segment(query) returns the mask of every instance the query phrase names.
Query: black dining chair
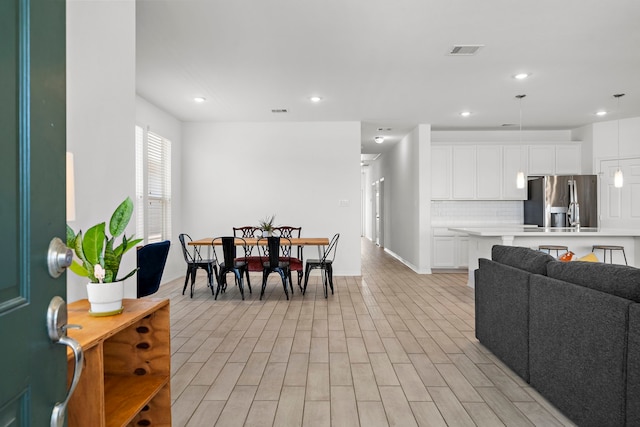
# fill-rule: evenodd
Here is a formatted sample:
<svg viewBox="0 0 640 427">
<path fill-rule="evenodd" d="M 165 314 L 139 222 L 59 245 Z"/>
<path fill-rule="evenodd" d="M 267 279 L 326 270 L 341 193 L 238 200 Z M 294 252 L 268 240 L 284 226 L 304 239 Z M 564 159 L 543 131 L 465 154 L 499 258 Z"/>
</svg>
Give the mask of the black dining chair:
<svg viewBox="0 0 640 427">
<path fill-rule="evenodd" d="M 290 287 L 292 282 L 291 272 L 296 271 L 298 278 L 297 284 L 302 292 L 302 280 L 304 272 L 303 246 L 298 245 L 297 248 L 296 257 L 290 256 L 293 254 L 286 254 L 290 262 L 289 277 Z M 280 237 L 293 238 L 300 238 L 301 234 L 301 227 L 285 226 L 279 226 L 274 228 L 274 233 Z"/>
<path fill-rule="evenodd" d="M 287 283 L 290 277 L 289 264 L 285 254 L 290 254 L 291 250 L 291 240 L 287 238 L 276 236 L 260 237 L 257 242 L 263 273 L 262 285 L 260 299 L 263 297 L 265 290 L 269 274 L 275 272 L 280 275 L 287 300 L 289 299 L 287 287 Z"/>
<path fill-rule="evenodd" d="M 303 295 L 306 293 L 307 285 L 310 272 L 314 269 L 321 269 L 324 294 L 326 299 L 328 295 L 327 285 L 331 288 L 331 293 L 334 294 L 333 277 L 333 270 L 332 266 L 334 261 L 340 234 L 336 233 L 331 240 L 321 259 L 309 259 L 306 261 L 304 286 L 303 291 Z"/>
<path fill-rule="evenodd" d="M 250 286 L 250 277 L 249 272 L 262 272 L 262 267 L 259 256 L 253 252 L 255 246 L 251 245 L 244 245 L 244 256 L 238 257 L 238 261 L 247 263 L 247 267 L 245 274 L 248 286 Z M 233 233 L 234 237 L 249 238 L 256 238 L 262 235 L 259 228 L 254 226 L 243 226 L 241 227 L 233 227 Z"/>
<path fill-rule="evenodd" d="M 193 297 L 194 288 L 197 270 L 202 269 L 207 271 L 208 285 L 211 289 L 212 295 L 214 295 L 214 277 L 218 276 L 217 266 L 214 258 L 206 258 L 201 255 L 199 246 L 193 246 L 193 251 L 190 251 L 187 246 L 192 240 L 189 235 L 184 233 L 179 235 L 179 238 L 181 245 L 184 258 L 187 265 L 187 271 L 183 288 L 182 293 L 184 295 L 189 279 L 191 279 L 190 297 Z"/>
<path fill-rule="evenodd" d="M 225 236 L 223 237 L 217 237 L 212 240 L 212 245 L 214 249 L 215 258 L 219 268 L 218 281 L 214 299 L 217 299 L 220 291 L 225 292 L 227 285 L 226 277 L 227 273 L 233 273 L 235 278 L 235 282 L 238 287 L 241 294 L 242 300 L 244 300 L 243 274 L 247 272 L 248 264 L 236 257 L 236 239 L 240 241 L 246 246 L 246 241 L 242 238 L 238 238 L 231 236 Z M 216 251 L 220 246 L 222 249 L 223 256 L 221 263 Z M 251 288 L 249 281 L 247 284 L 251 294 Z"/>
<path fill-rule="evenodd" d="M 169 251 L 170 247 L 170 240 L 158 242 L 145 245 L 137 249 L 136 253 L 138 270 L 136 279 L 137 283 L 137 298 L 139 298 L 153 294 L 158 291 Z"/>
</svg>

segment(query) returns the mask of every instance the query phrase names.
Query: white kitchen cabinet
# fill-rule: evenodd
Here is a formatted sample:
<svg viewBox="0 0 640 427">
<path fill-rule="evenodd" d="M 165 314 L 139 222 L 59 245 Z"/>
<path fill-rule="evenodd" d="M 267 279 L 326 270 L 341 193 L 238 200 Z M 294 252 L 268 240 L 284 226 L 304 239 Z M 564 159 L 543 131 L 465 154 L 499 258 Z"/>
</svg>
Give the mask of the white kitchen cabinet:
<svg viewBox="0 0 640 427">
<path fill-rule="evenodd" d="M 452 195 L 453 199 L 460 199 L 467 200 L 476 198 L 476 182 L 477 178 L 476 169 L 476 145 L 471 145 L 467 146 L 453 146 L 452 171 Z"/>
<path fill-rule="evenodd" d="M 455 236 L 434 236 L 432 248 L 433 256 L 432 268 L 455 268 L 456 262 L 456 257 Z"/>
<path fill-rule="evenodd" d="M 476 148 L 477 169 L 476 178 L 476 198 L 480 199 L 497 200 L 501 199 L 502 169 L 502 147 L 496 145 L 478 146 Z"/>
<path fill-rule="evenodd" d="M 577 143 L 573 144 L 543 145 L 530 145 L 528 152 L 529 156 L 528 171 L 528 175 L 560 175 L 581 174 L 581 146 Z"/>
<path fill-rule="evenodd" d="M 501 170 L 502 172 L 502 200 L 527 200 L 527 191 L 526 187 L 521 189 L 517 188 L 516 181 L 517 173 L 521 171 L 525 173 L 525 177 L 528 174 L 526 169 L 527 157 L 526 146 L 503 146 L 503 162 Z"/>
<path fill-rule="evenodd" d="M 516 176 L 519 171 L 523 171 L 526 176 L 581 174 L 581 147 L 579 143 L 560 143 L 562 144 L 516 145 L 483 144 L 437 145 L 432 146 L 431 167 L 431 200 L 527 200 L 527 188 L 518 189 L 516 185 Z"/>
<path fill-rule="evenodd" d="M 452 146 L 433 146 L 431 150 L 431 198 L 435 200 L 441 199 L 451 199 L 452 171 Z"/>
<path fill-rule="evenodd" d="M 555 167 L 555 174 L 560 175 L 581 174 L 581 147 L 578 143 L 574 145 L 568 145 L 556 146 L 555 158 L 556 162 Z"/>
<path fill-rule="evenodd" d="M 468 263 L 468 236 L 464 234 L 451 232 L 443 228 L 434 228 L 432 243 L 432 268 L 441 268 L 452 269 L 465 268 Z"/>
<path fill-rule="evenodd" d="M 555 175 L 555 145 L 536 145 L 534 146 L 529 146 L 528 151 L 528 175 Z"/>
</svg>

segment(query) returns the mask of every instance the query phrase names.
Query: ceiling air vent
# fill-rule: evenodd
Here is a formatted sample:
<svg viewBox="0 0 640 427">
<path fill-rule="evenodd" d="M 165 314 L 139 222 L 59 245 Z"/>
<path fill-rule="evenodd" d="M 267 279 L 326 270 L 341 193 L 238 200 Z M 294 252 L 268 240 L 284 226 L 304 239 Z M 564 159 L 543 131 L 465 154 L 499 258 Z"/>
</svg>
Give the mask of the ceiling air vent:
<svg viewBox="0 0 640 427">
<path fill-rule="evenodd" d="M 460 56 L 466 56 L 475 55 L 479 49 L 485 45 L 454 45 L 449 52 L 449 55 Z"/>
<path fill-rule="evenodd" d="M 272 113 L 288 113 L 288 110 L 286 108 L 283 108 L 279 109 L 271 109 Z"/>
</svg>

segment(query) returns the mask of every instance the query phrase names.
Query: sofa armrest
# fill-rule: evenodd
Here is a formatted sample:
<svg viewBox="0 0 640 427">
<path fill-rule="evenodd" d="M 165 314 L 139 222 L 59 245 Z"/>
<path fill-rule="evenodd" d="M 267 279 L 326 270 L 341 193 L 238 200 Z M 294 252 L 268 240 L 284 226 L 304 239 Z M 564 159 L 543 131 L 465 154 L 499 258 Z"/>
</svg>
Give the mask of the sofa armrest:
<svg viewBox="0 0 640 427">
<path fill-rule="evenodd" d="M 508 366 L 527 382 L 529 379 L 529 363 L 528 359 L 529 347 L 529 280 L 531 273 L 486 259 L 480 259 L 476 277 L 475 289 L 476 325 L 476 336 L 481 343 L 490 350 Z"/>
</svg>

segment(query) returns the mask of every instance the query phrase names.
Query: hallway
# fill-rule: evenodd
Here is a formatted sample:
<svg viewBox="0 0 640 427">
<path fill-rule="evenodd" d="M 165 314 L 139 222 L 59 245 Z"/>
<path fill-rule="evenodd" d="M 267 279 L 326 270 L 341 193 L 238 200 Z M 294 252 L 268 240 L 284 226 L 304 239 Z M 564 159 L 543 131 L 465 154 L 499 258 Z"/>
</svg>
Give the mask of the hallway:
<svg viewBox="0 0 640 427">
<path fill-rule="evenodd" d="M 155 296 L 171 298 L 172 374 L 173 426 L 368 426 L 553 426 L 574 425 L 478 343 L 474 335 L 474 291 L 466 286 L 467 273 L 418 275 L 366 239 L 362 239 L 362 277 L 334 277 L 335 293 L 324 299 L 319 276 L 311 276 L 305 297 L 297 289 L 288 302 L 275 275 L 271 275 L 264 299 L 259 301 L 259 275 L 252 276 L 253 292 L 244 302 L 233 284 L 216 302 L 207 287 L 204 273 L 199 273 L 193 300 L 181 294 L 184 278 L 163 286 Z"/>
</svg>

